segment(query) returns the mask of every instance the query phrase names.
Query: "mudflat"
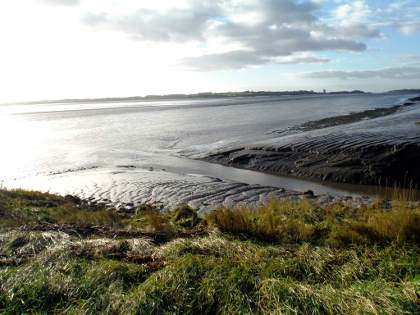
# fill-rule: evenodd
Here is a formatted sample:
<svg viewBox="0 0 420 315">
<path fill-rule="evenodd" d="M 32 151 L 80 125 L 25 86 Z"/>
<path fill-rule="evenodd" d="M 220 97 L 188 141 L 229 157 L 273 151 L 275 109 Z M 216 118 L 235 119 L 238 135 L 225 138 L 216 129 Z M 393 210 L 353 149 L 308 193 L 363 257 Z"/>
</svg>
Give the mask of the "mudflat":
<svg viewBox="0 0 420 315">
<path fill-rule="evenodd" d="M 418 98 L 412 98 L 409 102 L 386 109 L 377 109 L 311 121 L 282 130 L 276 130 L 272 132 L 279 134 L 278 138 L 252 145 L 208 155 L 204 159 L 209 162 L 283 175 L 291 175 L 299 177 L 329 182 L 374 185 L 381 185 L 418 186 L 420 182 L 420 169 L 417 164 L 420 159 L 420 131 L 417 126 L 419 117 L 417 111 L 406 111 L 406 107 L 419 106 L 416 102 Z"/>
</svg>

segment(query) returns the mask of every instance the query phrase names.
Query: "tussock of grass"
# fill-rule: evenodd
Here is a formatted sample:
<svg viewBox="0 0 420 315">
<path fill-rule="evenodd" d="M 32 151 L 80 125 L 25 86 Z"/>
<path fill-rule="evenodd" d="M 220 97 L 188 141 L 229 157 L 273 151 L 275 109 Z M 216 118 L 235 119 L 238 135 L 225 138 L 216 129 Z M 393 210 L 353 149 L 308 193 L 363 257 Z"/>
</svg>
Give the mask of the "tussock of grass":
<svg viewBox="0 0 420 315">
<path fill-rule="evenodd" d="M 393 241 L 400 242 L 412 242 L 420 244 L 420 210 L 399 209 L 397 210 L 393 209 L 389 211 L 376 210 L 371 212 L 364 220 L 350 219 L 340 224 L 333 227 L 333 231 L 330 236 L 330 243 L 336 245 L 347 245 L 352 243 L 365 244 L 376 244 L 387 243 Z"/>
<path fill-rule="evenodd" d="M 207 214 L 205 218 L 209 224 L 218 227 L 221 231 L 236 234 L 242 234 L 263 241 L 271 241 L 287 243 L 296 243 L 309 242 L 315 245 L 327 243 L 334 246 L 347 246 L 351 244 L 381 244 L 393 242 L 412 242 L 420 244 L 420 209 L 413 209 L 401 206 L 384 210 L 384 201 L 379 200 L 368 207 L 352 208 L 337 204 L 322 208 L 307 201 L 296 203 L 281 201 L 273 201 L 267 206 L 261 207 L 256 210 L 239 208 L 235 209 L 221 208 Z"/>
<path fill-rule="evenodd" d="M 187 228 L 191 228 L 198 224 L 199 220 L 196 211 L 187 205 L 184 204 L 173 210 L 171 221 L 183 227 Z"/>
<path fill-rule="evenodd" d="M 161 214 L 152 206 L 141 207 L 133 217 L 84 204 L 81 200 L 21 191 L 0 191 L 0 308 L 0 313 L 141 314 L 412 314 L 420 314 L 420 234 L 419 209 L 401 203 L 391 207 L 381 200 L 368 207 L 353 208 L 338 204 L 321 207 L 306 200 L 301 203 L 275 201 L 257 209 L 217 209 L 200 220 L 194 210 L 184 205 L 169 213 Z M 101 235 L 92 233 L 82 237 L 76 233 L 60 231 L 60 224 L 66 224 L 75 229 L 78 225 L 99 224 L 108 226 L 108 230 L 124 229 L 127 233 Z M 153 234 L 166 233 L 172 237 L 159 241 L 153 238 Z M 148 231 L 149 236 L 134 237 L 129 234 L 133 231 Z M 25 230 L 10 227 L 25 223 Z M 201 231 L 198 236 L 190 231 Z"/>
</svg>

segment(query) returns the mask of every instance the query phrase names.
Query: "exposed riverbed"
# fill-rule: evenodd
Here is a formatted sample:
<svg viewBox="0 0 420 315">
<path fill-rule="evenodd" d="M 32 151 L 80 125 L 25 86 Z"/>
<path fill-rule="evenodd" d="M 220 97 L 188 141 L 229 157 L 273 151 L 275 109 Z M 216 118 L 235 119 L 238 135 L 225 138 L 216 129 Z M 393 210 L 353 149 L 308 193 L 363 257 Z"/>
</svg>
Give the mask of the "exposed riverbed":
<svg viewBox="0 0 420 315">
<path fill-rule="evenodd" d="M 218 165 L 199 160 L 218 152 L 247 147 L 255 151 L 278 153 L 281 147 L 290 144 L 316 147 L 316 141 L 326 139 L 340 150 L 351 144 L 346 137 L 361 137 L 367 141 L 404 141 L 409 138 L 416 143 L 420 129 L 413 121 L 420 121 L 420 106 L 415 102 L 410 106 L 394 107 L 404 104 L 407 99 L 417 95 L 375 94 L 359 95 L 326 95 L 294 97 L 264 97 L 177 101 L 51 104 L 37 105 L 9 105 L 0 107 L 0 130 L 3 142 L 0 170 L 0 180 L 5 187 L 18 187 L 56 192 L 63 194 L 69 193 L 115 205 L 134 206 L 139 203 L 154 202 L 165 207 L 172 207 L 182 202 L 186 202 L 205 211 L 220 204 L 230 205 L 240 203 L 247 205 L 257 205 L 273 198 L 300 196 L 301 191 L 311 189 L 318 195 L 330 194 L 332 200 L 337 196 L 347 200 L 349 194 L 356 198 L 374 191 L 357 186 L 331 186 L 324 183 L 268 174 Z M 307 125 L 315 121 L 321 122 L 322 128 Z M 347 119 L 353 113 L 360 113 L 354 121 Z M 330 117 L 341 117 L 332 124 L 328 124 Z M 260 171 L 273 171 L 269 169 L 253 168 Z M 382 108 L 386 115 L 381 114 L 377 108 Z"/>
<path fill-rule="evenodd" d="M 204 160 L 226 165 L 268 172 L 280 175 L 289 175 L 322 181 L 353 184 L 374 185 L 420 186 L 420 169 L 417 164 L 420 159 L 420 130 L 416 122 L 420 119 L 419 104 L 412 98 L 412 102 L 387 108 L 380 108 L 338 116 L 330 117 L 308 122 L 282 130 L 274 131 L 279 137 L 243 147 L 208 155 Z"/>
</svg>

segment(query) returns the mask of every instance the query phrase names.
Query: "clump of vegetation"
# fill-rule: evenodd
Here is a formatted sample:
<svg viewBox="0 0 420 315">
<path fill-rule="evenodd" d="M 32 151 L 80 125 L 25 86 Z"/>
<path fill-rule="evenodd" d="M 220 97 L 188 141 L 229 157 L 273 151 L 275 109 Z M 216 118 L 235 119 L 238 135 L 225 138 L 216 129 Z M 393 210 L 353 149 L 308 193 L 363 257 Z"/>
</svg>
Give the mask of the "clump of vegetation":
<svg viewBox="0 0 420 315">
<path fill-rule="evenodd" d="M 307 200 L 297 203 L 289 201 L 273 201 L 266 206 L 255 209 L 239 208 L 235 209 L 219 208 L 200 219 L 195 211 L 185 204 L 168 213 L 161 213 L 151 205 L 140 206 L 133 216 L 87 204 L 77 199 L 33 192 L 0 190 L 0 313 L 143 314 L 267 314 L 420 314 L 420 209 L 409 203 L 396 203 L 393 207 L 383 201 L 357 208 L 339 204 L 322 207 Z"/>
<path fill-rule="evenodd" d="M 121 227 L 127 215 L 117 213 L 116 211 L 110 211 L 95 205 L 90 205 L 76 197 L 69 196 L 63 197 L 46 193 L 20 190 L 0 190 L 0 228 L 9 227 L 16 227 L 24 225 L 29 225 L 44 224 L 48 223 L 53 224 L 68 224 L 83 225 L 88 224 Z"/>
<path fill-rule="evenodd" d="M 187 205 L 185 204 L 180 206 L 174 210 L 173 211 L 171 215 L 171 221 L 183 227 L 187 228 L 191 228 L 195 226 L 199 223 L 199 219 L 196 211 Z"/>
<path fill-rule="evenodd" d="M 299 203 L 283 201 L 274 201 L 266 206 L 260 207 L 256 210 L 250 209 L 236 209 L 220 208 L 206 215 L 206 221 L 211 225 L 218 227 L 221 231 L 253 237 L 261 241 L 272 241 L 288 243 L 299 243 L 308 242 L 314 245 L 329 245 L 337 247 L 355 244 L 361 245 L 376 244 L 387 244 L 391 242 L 412 242 L 420 245 L 420 209 L 413 209 L 406 207 L 397 207 L 392 209 L 384 210 L 384 201 L 378 200 L 369 207 L 353 208 L 338 204 L 322 207 L 306 200 Z"/>
<path fill-rule="evenodd" d="M 257 210 L 240 208 L 233 209 L 225 208 L 221 208 L 207 214 L 205 218 L 210 225 L 218 227 L 221 231 L 231 233 L 241 234 L 252 237 L 262 241 L 281 241 L 285 243 L 299 243 L 307 241 L 312 241 L 316 244 L 326 228 L 321 224 L 322 218 L 322 210 L 307 199 L 299 203 L 288 201 L 273 201 L 266 206 L 259 207 Z"/>
</svg>

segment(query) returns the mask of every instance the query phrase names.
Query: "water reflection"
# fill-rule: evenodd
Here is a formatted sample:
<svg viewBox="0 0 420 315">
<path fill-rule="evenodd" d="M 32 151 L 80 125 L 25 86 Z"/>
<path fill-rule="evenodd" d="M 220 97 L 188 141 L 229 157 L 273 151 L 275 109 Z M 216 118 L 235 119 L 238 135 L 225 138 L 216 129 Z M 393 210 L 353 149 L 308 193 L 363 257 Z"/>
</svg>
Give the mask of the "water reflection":
<svg viewBox="0 0 420 315">
<path fill-rule="evenodd" d="M 383 106 L 391 106 L 412 95 L 353 95 L 347 96 L 300 98 L 256 98 L 145 102 L 91 103 L 76 103 L 0 106 L 0 131 L 2 142 L 2 149 L 0 157 L 0 179 L 27 178 L 44 175 L 70 173 L 77 170 L 96 168 L 114 168 L 120 165 L 129 165 L 147 169 L 151 167 L 179 174 L 198 174 L 246 183 L 280 187 L 296 190 L 313 189 L 316 193 L 347 194 L 365 194 L 378 193 L 376 189 L 317 183 L 226 167 L 188 159 L 206 154 L 210 151 L 238 145 L 242 145 L 275 137 L 269 130 L 286 128 L 310 120 Z"/>
</svg>

